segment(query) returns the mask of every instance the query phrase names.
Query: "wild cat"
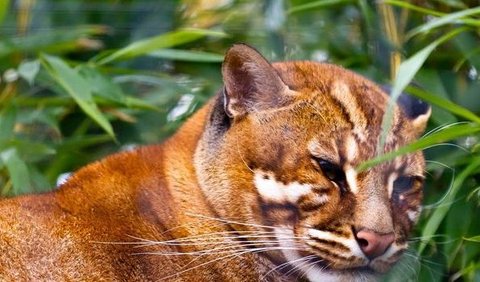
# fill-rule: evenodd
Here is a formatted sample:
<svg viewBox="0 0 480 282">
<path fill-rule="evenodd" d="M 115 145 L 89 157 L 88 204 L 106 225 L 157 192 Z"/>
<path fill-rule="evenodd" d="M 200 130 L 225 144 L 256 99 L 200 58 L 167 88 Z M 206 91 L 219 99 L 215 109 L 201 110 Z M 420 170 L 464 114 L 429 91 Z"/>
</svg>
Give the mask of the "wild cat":
<svg viewBox="0 0 480 282">
<path fill-rule="evenodd" d="M 408 235 L 418 217 L 422 195 L 424 159 L 420 152 L 409 154 L 361 172 L 355 169 L 359 164 L 375 156 L 388 97 L 378 86 L 363 77 L 337 66 L 306 61 L 270 63 L 253 48 L 240 44 L 228 50 L 222 68 L 224 86 L 212 100 L 188 120 L 175 135 L 163 143 L 113 155 L 78 170 L 57 191 L 39 195 L 31 195 L 1 200 L 0 208 L 0 281 L 54 280 L 115 281 L 339 281 L 374 280 L 378 274 L 388 271 L 406 249 Z M 407 97 L 394 108 L 393 123 L 386 140 L 385 151 L 391 151 L 417 139 L 424 130 L 430 111 L 428 105 Z"/>
</svg>

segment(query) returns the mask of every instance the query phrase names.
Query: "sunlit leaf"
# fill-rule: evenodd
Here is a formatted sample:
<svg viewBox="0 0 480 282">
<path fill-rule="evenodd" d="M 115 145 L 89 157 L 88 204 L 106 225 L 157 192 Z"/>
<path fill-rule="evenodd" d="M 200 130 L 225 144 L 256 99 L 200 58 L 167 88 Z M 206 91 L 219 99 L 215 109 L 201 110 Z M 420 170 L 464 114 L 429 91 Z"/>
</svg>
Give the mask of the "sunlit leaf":
<svg viewBox="0 0 480 282">
<path fill-rule="evenodd" d="M 478 236 L 470 237 L 466 238 L 462 238 L 467 241 L 478 242 L 480 243 L 480 235 Z"/>
<path fill-rule="evenodd" d="M 3 0 L 1 1 L 0 2 L 0 24 L 2 23 L 8 11 L 10 4 L 10 0 Z"/>
<path fill-rule="evenodd" d="M 135 42 L 121 49 L 116 51 L 109 55 L 100 59 L 97 64 L 105 64 L 116 60 L 133 58 L 147 54 L 159 49 L 165 48 L 169 48 L 194 41 L 207 36 L 223 37 L 227 36 L 224 33 L 207 30 L 197 29 L 183 29 L 176 31 L 170 32 L 157 36 Z"/>
<path fill-rule="evenodd" d="M 351 3 L 355 2 L 351 0 L 322 0 L 318 1 L 312 1 L 308 3 L 300 5 L 295 6 L 288 10 L 287 13 L 290 14 L 308 11 L 316 9 L 323 8 L 335 5 L 350 3 Z"/>
<path fill-rule="evenodd" d="M 196 51 L 183 50 L 167 49 L 162 49 L 149 53 L 148 55 L 153 57 L 165 59 L 176 60 L 180 61 L 201 62 L 208 62 L 217 63 L 223 61 L 223 55 L 212 53 Z"/>
<path fill-rule="evenodd" d="M 441 143 L 461 137 L 468 136 L 472 135 L 480 131 L 480 125 L 474 124 L 461 124 L 459 125 L 453 125 L 445 129 L 429 135 L 399 149 L 379 156 L 360 164 L 357 168 L 358 171 L 362 171 L 377 165 L 384 162 L 394 159 L 396 157 L 424 149 L 433 145 Z"/>
<path fill-rule="evenodd" d="M 413 87 L 408 87 L 406 91 L 410 93 L 425 101 L 444 109 L 451 113 L 480 124 L 480 117 L 475 114 L 469 110 L 461 106 L 443 98 L 429 93 L 421 89 Z"/>
<path fill-rule="evenodd" d="M 384 0 L 385 3 L 388 4 L 400 7 L 414 11 L 429 15 L 432 15 L 440 17 L 445 15 L 446 14 L 435 10 L 425 8 L 420 6 L 414 5 L 407 1 L 401 0 Z"/>
<path fill-rule="evenodd" d="M 41 63 L 56 82 L 61 85 L 66 92 L 75 100 L 82 110 L 98 124 L 112 137 L 114 137 L 114 132 L 107 118 L 103 115 L 94 102 L 91 93 L 92 89 L 86 80 L 81 77 L 78 73 L 59 58 L 47 55 L 41 55 Z"/>
<path fill-rule="evenodd" d="M 457 20 L 468 16 L 473 15 L 480 13 L 480 7 L 476 7 L 470 9 L 464 10 L 446 15 L 442 17 L 432 20 L 423 25 L 417 27 L 413 29 L 407 33 L 406 38 L 410 38 L 420 33 L 424 33 L 441 26 L 448 24 L 455 24 Z M 477 21 L 477 26 L 480 26 L 480 21 Z"/>
</svg>

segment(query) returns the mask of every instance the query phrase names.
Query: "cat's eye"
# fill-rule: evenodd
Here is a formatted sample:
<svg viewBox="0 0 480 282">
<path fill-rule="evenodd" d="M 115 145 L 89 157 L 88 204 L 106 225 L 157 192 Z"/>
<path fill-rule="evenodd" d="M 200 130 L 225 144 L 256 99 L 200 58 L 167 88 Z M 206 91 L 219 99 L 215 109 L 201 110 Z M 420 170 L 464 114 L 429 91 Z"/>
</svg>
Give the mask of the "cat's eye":
<svg viewBox="0 0 480 282">
<path fill-rule="evenodd" d="M 315 160 L 322 172 L 329 180 L 334 182 L 342 187 L 346 184 L 346 180 L 345 174 L 342 168 L 335 164 L 331 162 L 324 159 L 319 158 L 315 158 Z"/>
<path fill-rule="evenodd" d="M 414 176 L 399 176 L 393 183 L 393 189 L 395 192 L 400 194 L 405 192 L 409 190 L 414 186 L 416 179 Z"/>
</svg>

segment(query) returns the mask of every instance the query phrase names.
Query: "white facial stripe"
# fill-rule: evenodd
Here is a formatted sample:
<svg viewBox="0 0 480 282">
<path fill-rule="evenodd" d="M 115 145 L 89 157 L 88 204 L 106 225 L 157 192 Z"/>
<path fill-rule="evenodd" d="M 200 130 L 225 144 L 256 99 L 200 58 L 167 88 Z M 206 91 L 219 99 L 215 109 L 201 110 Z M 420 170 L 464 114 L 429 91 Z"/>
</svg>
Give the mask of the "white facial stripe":
<svg viewBox="0 0 480 282">
<path fill-rule="evenodd" d="M 367 259 L 364 254 L 361 250 L 358 244 L 354 238 L 342 238 L 335 235 L 329 232 L 319 230 L 315 229 L 308 229 L 308 234 L 313 238 L 324 239 L 322 240 L 333 241 L 339 243 L 349 248 L 353 255 L 354 255 L 361 258 Z"/>
<path fill-rule="evenodd" d="M 346 157 L 348 161 L 350 163 L 354 161 L 357 156 L 358 146 L 356 141 L 354 137 L 352 136 L 348 136 L 346 140 Z"/>
<path fill-rule="evenodd" d="M 398 175 L 395 173 L 393 173 L 389 176 L 387 186 L 389 198 L 391 198 L 393 191 L 393 184 L 396 179 L 397 179 Z"/>
<path fill-rule="evenodd" d="M 260 196 L 265 200 L 280 203 L 288 202 L 291 203 L 296 203 L 299 199 L 301 197 L 308 194 L 312 191 L 312 186 L 309 184 L 302 184 L 295 182 L 284 184 L 280 182 L 275 180 L 275 176 L 271 173 L 256 171 L 254 177 L 254 183 Z"/>
<path fill-rule="evenodd" d="M 328 195 L 316 195 L 313 201 L 315 203 L 313 204 L 321 205 L 325 204 L 328 200 L 329 199 Z"/>
<path fill-rule="evenodd" d="M 358 193 L 357 176 L 357 174 L 354 168 L 350 167 L 346 167 L 345 174 L 347 182 L 351 192 L 355 194 Z"/>
</svg>

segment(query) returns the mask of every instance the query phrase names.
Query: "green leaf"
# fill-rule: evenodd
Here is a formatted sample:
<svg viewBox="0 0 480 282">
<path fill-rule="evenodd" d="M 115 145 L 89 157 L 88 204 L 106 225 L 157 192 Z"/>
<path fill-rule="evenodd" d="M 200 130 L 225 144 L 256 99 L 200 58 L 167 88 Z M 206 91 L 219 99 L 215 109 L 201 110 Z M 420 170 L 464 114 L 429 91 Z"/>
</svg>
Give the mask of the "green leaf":
<svg viewBox="0 0 480 282">
<path fill-rule="evenodd" d="M 382 133 L 381 133 L 377 148 L 377 152 L 382 153 L 387 136 L 390 129 L 393 118 L 393 109 L 399 96 L 408 85 L 434 49 L 444 42 L 466 30 L 465 28 L 460 28 L 452 31 L 439 38 L 413 55 L 413 56 L 401 63 L 393 85 L 386 111 L 382 123 Z"/>
<path fill-rule="evenodd" d="M 445 15 L 444 13 L 418 6 L 412 4 L 406 1 L 402 0 L 384 0 L 385 3 L 388 4 L 418 12 L 425 14 L 431 15 L 438 16 L 440 17 Z"/>
<path fill-rule="evenodd" d="M 46 55 L 41 55 L 40 59 L 42 64 L 54 80 L 73 98 L 83 111 L 99 125 L 113 138 L 115 138 L 113 130 L 108 120 L 101 112 L 93 100 L 91 91 L 92 91 L 91 85 L 74 70 L 63 61 L 57 57 Z"/>
<path fill-rule="evenodd" d="M 477 236 L 466 238 L 464 236 L 463 240 L 474 242 L 476 242 L 480 243 L 480 235 Z"/>
<path fill-rule="evenodd" d="M 12 148 L 0 153 L 0 158 L 6 166 L 11 180 L 13 185 L 14 194 L 19 194 L 33 191 L 32 188 L 28 168 L 26 164 L 18 155 L 16 149 Z"/>
<path fill-rule="evenodd" d="M 148 56 L 165 59 L 175 60 L 180 61 L 198 62 L 217 63 L 223 61 L 223 55 L 212 53 L 196 51 L 181 50 L 169 49 L 162 49 L 149 53 Z"/>
<path fill-rule="evenodd" d="M 17 111 L 16 107 L 15 107 L 11 105 L 7 105 L 0 113 L 0 140 L 8 140 L 12 139 L 14 135 L 13 132 L 16 120 Z"/>
<path fill-rule="evenodd" d="M 197 40 L 206 36 L 225 37 L 225 33 L 199 29 L 183 29 L 177 31 L 169 32 L 161 35 L 135 42 L 105 57 L 99 59 L 98 64 L 105 64 L 116 60 L 127 59 L 145 55 L 159 49 L 165 48 L 169 48 Z"/>
<path fill-rule="evenodd" d="M 79 43 L 79 39 L 83 39 L 93 35 L 100 35 L 106 33 L 106 29 L 104 26 L 92 25 L 86 26 L 72 27 L 68 29 L 55 29 L 51 31 L 44 31 L 34 34 L 22 37 L 7 38 L 0 41 L 0 58 L 5 57 L 17 52 L 35 53 L 40 51 L 49 52 L 62 52 L 77 49 L 85 49 L 85 46 Z"/>
<path fill-rule="evenodd" d="M 480 167 L 480 157 L 476 157 L 459 175 L 457 175 L 452 186 L 449 191 L 446 192 L 445 196 L 442 200 L 442 203 L 437 207 L 433 213 L 429 218 L 422 231 L 422 238 L 431 238 L 436 233 L 441 222 L 442 222 L 450 208 L 451 205 L 447 203 L 454 203 L 456 195 L 463 184 L 474 171 Z M 418 249 L 418 253 L 421 254 L 429 242 L 425 241 L 422 241 Z"/>
<path fill-rule="evenodd" d="M 446 110 L 452 113 L 469 120 L 480 124 L 480 117 L 476 115 L 472 112 L 465 108 L 448 100 L 435 95 L 433 95 L 425 91 L 415 87 L 408 87 L 407 92 L 412 94 L 417 97 L 423 100 Z"/>
<path fill-rule="evenodd" d="M 18 74 L 24 79 L 31 85 L 33 85 L 33 83 L 40 69 L 40 63 L 37 59 L 33 61 L 25 61 L 20 64 L 18 68 Z"/>
<path fill-rule="evenodd" d="M 111 78 L 106 76 L 101 73 L 96 69 L 89 66 L 83 65 L 79 67 L 79 72 L 82 76 L 89 84 L 92 88 L 92 92 L 95 96 L 104 98 L 108 101 L 114 102 L 129 108 L 133 108 L 151 110 L 158 111 L 158 108 L 137 98 L 127 96 L 122 89 L 118 84 L 114 83 Z"/>
<path fill-rule="evenodd" d="M 3 0 L 1 1 L 0 2 L 0 25 L 3 22 L 8 11 L 10 4 L 10 0 Z"/>
<path fill-rule="evenodd" d="M 341 4 L 352 3 L 355 1 L 349 0 L 323 0 L 319 1 L 314 1 L 304 4 L 293 7 L 287 11 L 287 14 L 291 14 L 301 12 L 308 11 L 320 8 L 323 8 L 331 6 Z"/>
<path fill-rule="evenodd" d="M 457 20 L 468 16 L 473 15 L 480 13 L 480 7 L 473 8 L 449 14 L 426 23 L 413 29 L 406 34 L 406 38 L 408 39 L 420 33 L 424 33 L 441 26 L 448 24 L 455 24 Z M 480 26 L 480 21 L 477 21 L 477 26 Z"/>
<path fill-rule="evenodd" d="M 34 162 L 43 159 L 44 157 L 53 155 L 57 152 L 52 148 L 42 143 L 16 139 L 5 141 L 0 141 L 0 151 L 9 150 L 7 149 L 13 148 L 17 151 L 17 155 L 23 160 L 29 162 Z"/>
<path fill-rule="evenodd" d="M 406 146 L 402 147 L 397 150 L 384 154 L 362 163 L 357 168 L 358 171 L 363 171 L 379 164 L 393 159 L 396 157 L 420 150 L 431 146 L 457 138 L 472 135 L 480 131 L 480 125 L 472 124 L 462 124 L 458 125 L 453 125 L 445 129 L 432 134 Z"/>
</svg>

